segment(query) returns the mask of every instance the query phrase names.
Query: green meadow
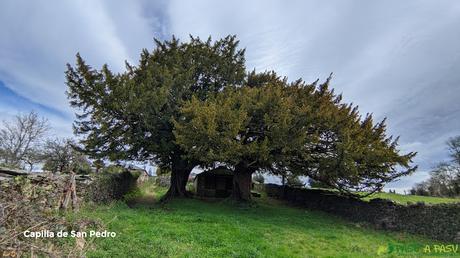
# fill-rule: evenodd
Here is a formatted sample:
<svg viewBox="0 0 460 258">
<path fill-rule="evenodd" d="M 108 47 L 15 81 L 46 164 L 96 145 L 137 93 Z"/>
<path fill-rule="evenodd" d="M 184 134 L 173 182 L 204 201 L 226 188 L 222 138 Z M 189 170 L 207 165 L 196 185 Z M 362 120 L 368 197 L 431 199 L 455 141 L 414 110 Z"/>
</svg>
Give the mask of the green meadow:
<svg viewBox="0 0 460 258">
<path fill-rule="evenodd" d="M 383 193 L 376 193 L 372 195 L 365 198 L 365 200 L 368 200 L 376 198 L 389 199 L 401 204 L 405 204 L 412 203 L 414 204 L 419 202 L 423 202 L 427 204 L 453 203 L 460 202 L 460 198 L 435 197 L 429 196 L 406 195 L 397 194 L 393 193 L 387 193 L 381 192 Z"/>
<path fill-rule="evenodd" d="M 166 190 L 147 184 L 129 197 L 128 204 L 121 202 L 98 206 L 88 206 L 72 216 L 95 219 L 101 222 L 104 230 L 116 232 L 117 236 L 113 238 L 92 238 L 88 241 L 87 257 L 408 257 L 420 257 L 424 255 L 423 246 L 438 244 L 434 241 L 417 236 L 407 234 L 374 230 L 361 224 L 351 223 L 328 214 L 294 207 L 280 201 L 264 197 L 258 198 L 250 205 L 235 204 L 227 200 L 209 201 L 194 199 L 177 199 L 163 205 L 157 201 Z M 391 251 L 394 246 L 400 247 L 395 251 Z"/>
</svg>

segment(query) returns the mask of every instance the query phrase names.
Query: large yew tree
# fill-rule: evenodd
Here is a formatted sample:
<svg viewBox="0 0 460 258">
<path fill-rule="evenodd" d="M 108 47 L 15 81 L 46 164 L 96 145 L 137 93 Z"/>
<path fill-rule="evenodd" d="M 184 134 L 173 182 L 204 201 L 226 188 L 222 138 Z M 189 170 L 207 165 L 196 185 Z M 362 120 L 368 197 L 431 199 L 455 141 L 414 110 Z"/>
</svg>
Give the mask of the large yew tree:
<svg viewBox="0 0 460 258">
<path fill-rule="evenodd" d="M 410 174 L 416 168 L 409 165 L 415 153 L 401 154 L 397 148 L 397 141 L 385 135 L 385 121 L 374 124 L 371 115 L 361 118 L 356 107 L 342 103 L 341 96 L 335 94 L 329 87 L 330 78 L 323 84 L 307 84 L 299 80 L 291 83 L 279 78 L 273 73 L 250 73 L 243 87 L 228 88 L 220 94 L 205 101 L 193 98 L 181 107 L 182 116 L 175 120 L 176 141 L 186 150 L 189 157 L 201 161 L 205 165 L 211 165 L 217 162 L 226 164 L 234 168 L 234 178 L 233 197 L 238 200 L 250 200 L 251 175 L 257 171 L 266 171 L 280 175 L 299 175 L 308 176 L 325 184 L 346 193 L 352 193 L 356 191 L 376 191 L 382 188 L 384 184 L 404 175 Z"/>
<path fill-rule="evenodd" d="M 185 187 L 190 171 L 201 162 L 185 155 L 185 150 L 176 143 L 173 121 L 179 119 L 181 106 L 193 98 L 204 101 L 231 85 L 241 85 L 245 76 L 245 67 L 244 50 L 238 48 L 238 42 L 234 36 L 229 36 L 223 39 L 213 42 L 209 38 L 206 42 L 192 36 L 189 42 L 180 42 L 176 39 L 162 42 L 156 40 L 156 47 L 152 52 L 142 51 L 138 65 L 126 64 L 126 71 L 114 74 L 105 64 L 100 70 L 93 69 L 77 54 L 76 66 L 69 65 L 66 74 L 70 104 L 79 110 L 74 126 L 76 134 L 83 136 L 82 149 L 93 158 L 108 158 L 112 160 L 121 160 L 125 159 L 145 161 L 150 160 L 162 167 L 171 169 L 171 186 L 165 198 L 186 195 Z"/>
<path fill-rule="evenodd" d="M 308 115 L 312 118 L 307 126 L 309 138 L 291 155 L 287 156 L 283 159 L 283 167 L 293 174 L 307 176 L 345 194 L 356 196 L 356 192 L 367 192 L 362 197 L 381 190 L 386 183 L 394 181 L 400 177 L 413 173 L 418 167 L 411 164 L 416 152 L 402 153 L 398 147 L 399 137 L 387 136 L 385 119 L 375 123 L 371 114 L 360 115 L 358 107 L 342 102 L 342 95 L 336 95 L 329 85 L 332 77 L 329 77 L 326 82 L 320 85 L 313 91 L 306 88 L 298 88 L 292 93 L 300 103 L 307 102 L 312 102 L 312 113 Z"/>
<path fill-rule="evenodd" d="M 201 161 L 203 166 L 210 166 L 216 163 L 223 163 L 234 168 L 233 198 L 237 200 L 249 200 L 252 174 L 257 171 L 271 168 L 272 164 L 295 148 L 294 143 L 300 135 L 297 128 L 292 126 L 294 117 L 292 112 L 288 111 L 294 104 L 284 90 L 285 81 L 281 80 L 270 74 L 256 74 L 252 73 L 248 77 L 249 86 L 229 88 L 214 97 L 204 101 L 194 98 L 183 106 L 181 110 L 183 116 L 175 122 L 176 141 L 186 150 L 189 157 Z"/>
</svg>

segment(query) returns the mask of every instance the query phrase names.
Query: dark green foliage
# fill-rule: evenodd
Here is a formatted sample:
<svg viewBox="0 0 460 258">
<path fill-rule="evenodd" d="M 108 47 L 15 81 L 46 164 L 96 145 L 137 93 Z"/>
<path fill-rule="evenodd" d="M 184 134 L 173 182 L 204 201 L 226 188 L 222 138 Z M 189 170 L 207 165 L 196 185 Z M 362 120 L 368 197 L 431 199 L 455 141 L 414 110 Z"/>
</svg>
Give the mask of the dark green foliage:
<svg viewBox="0 0 460 258">
<path fill-rule="evenodd" d="M 104 170 L 105 165 L 102 159 L 96 159 L 93 163 L 94 168 L 95 166 L 96 172 L 97 173 L 99 173 L 103 168 Z"/>
<path fill-rule="evenodd" d="M 322 181 L 318 181 L 310 178 L 308 179 L 308 183 L 311 189 L 312 188 L 330 188 L 330 186 L 326 184 L 321 182 Z"/>
<path fill-rule="evenodd" d="M 381 190 L 383 185 L 401 176 L 407 175 L 415 171 L 416 167 L 409 166 L 416 153 L 400 154 L 398 147 L 398 138 L 394 139 L 386 134 L 385 120 L 377 123 L 373 122 L 372 115 L 366 115 L 363 119 L 355 106 L 343 103 L 341 95 L 336 95 L 333 90 L 329 89 L 330 77 L 328 80 L 314 89 L 306 88 L 298 88 L 292 94 L 298 96 L 298 103 L 310 103 L 311 108 L 305 119 L 306 123 L 299 123 L 308 129 L 306 140 L 294 154 L 287 156 L 286 165 L 292 173 L 306 175 L 313 179 L 321 182 L 344 193 L 350 194 L 356 191 L 365 191 L 370 193 Z"/>
<path fill-rule="evenodd" d="M 302 182 L 298 176 L 292 174 L 286 177 L 286 185 L 292 187 L 304 187 L 304 183 Z"/>
<path fill-rule="evenodd" d="M 123 166 L 119 165 L 115 165 L 111 164 L 103 169 L 103 173 L 112 174 L 117 174 L 122 173 L 126 170 Z"/>
<path fill-rule="evenodd" d="M 256 171 L 268 171 L 274 174 L 284 176 L 307 176 L 328 186 L 349 194 L 356 191 L 366 191 L 371 193 L 380 190 L 384 184 L 404 175 L 408 175 L 417 168 L 409 165 L 415 153 L 399 154 L 397 141 L 386 135 L 385 121 L 374 124 L 372 116 L 361 117 L 356 107 L 342 103 L 341 97 L 329 89 L 330 78 L 323 84 L 307 84 L 299 80 L 289 84 L 286 79 L 281 79 L 273 73 L 257 74 L 253 72 L 248 75 L 247 86 L 226 90 L 215 97 L 203 102 L 194 97 L 182 107 L 182 116 L 180 120 L 175 120 L 176 141 L 187 151 L 189 156 L 207 165 L 217 162 L 223 162 L 234 167 L 236 175 L 241 171 L 249 173 Z"/>
<path fill-rule="evenodd" d="M 243 78 L 244 68 L 244 59 L 243 52 L 236 49 L 238 43 L 233 36 L 211 44 L 210 40 L 204 42 L 197 38 L 191 38 L 190 43 L 180 43 L 175 37 L 170 41 L 162 42 L 156 41 L 156 47 L 151 54 L 144 49 L 137 67 L 127 64 L 127 71 L 121 74 L 113 74 L 106 65 L 99 71 L 93 69 L 85 63 L 78 54 L 76 68 L 68 65 L 67 75 L 68 93 L 71 105 L 82 110 L 75 122 L 75 132 L 87 136 L 82 142 L 87 152 L 94 156 L 109 156 L 112 160 L 123 159 L 134 159 L 153 158 L 160 164 L 170 164 L 173 158 L 171 153 L 180 151 L 174 141 L 170 119 L 177 116 L 178 110 L 182 103 L 194 96 L 200 99 L 205 99 L 211 94 L 217 92 L 227 85 L 240 84 Z"/>
<path fill-rule="evenodd" d="M 90 186 L 85 188 L 85 194 L 84 198 L 87 201 L 98 203 L 107 203 L 111 202 L 115 200 L 119 200 L 123 199 L 124 195 L 134 190 L 136 185 L 137 176 L 132 173 L 125 170 L 120 173 L 104 173 L 98 174 L 94 176 L 94 181 Z"/>
<path fill-rule="evenodd" d="M 387 136 L 385 121 L 374 123 L 371 115 L 361 116 L 355 106 L 342 103 L 342 98 L 329 88 L 330 78 L 324 83 L 307 84 L 300 80 L 289 83 L 272 72 L 245 74 L 244 51 L 237 49 L 236 37 L 229 37 L 212 43 L 210 39 L 205 42 L 192 37 L 188 43 L 180 43 L 176 38 L 163 42 L 156 41 L 156 47 L 153 52 L 143 51 L 138 66 L 127 65 L 126 71 L 115 75 L 104 65 L 101 70 L 93 70 L 78 54 L 76 67 L 69 66 L 66 74 L 70 104 L 81 111 L 75 123 L 75 132 L 83 136 L 82 145 L 85 152 L 95 158 L 150 160 L 171 171 L 171 187 L 168 196 L 184 196 L 186 183 L 191 170 L 198 165 L 205 167 L 223 163 L 235 169 L 234 194 L 243 199 L 249 199 L 251 176 L 255 171 L 269 172 L 278 175 L 308 176 L 342 192 L 365 191 L 370 193 L 380 190 L 384 184 L 416 170 L 410 164 L 415 153 L 399 154 L 397 139 Z"/>
<path fill-rule="evenodd" d="M 191 37 L 189 42 L 182 43 L 174 37 L 171 41 L 161 42 L 157 40 L 155 49 L 151 52 L 143 49 L 138 66 L 128 64 L 125 73 L 113 74 L 105 64 L 101 70 L 92 69 L 78 54 L 75 68 L 69 65 L 66 74 L 70 104 L 80 111 L 74 124 L 75 134 L 83 136 L 81 143 L 85 152 L 95 158 L 105 157 L 114 160 L 128 159 L 133 160 L 152 160 L 162 167 L 169 167 L 172 171 L 171 195 L 184 195 L 186 180 L 190 172 L 198 163 L 192 159 L 183 159 L 184 150 L 175 141 L 171 120 L 178 117 L 180 107 L 193 96 L 198 99 L 204 100 L 228 86 L 241 84 L 244 78 L 244 51 L 237 48 L 238 42 L 233 35 L 212 43 L 210 38 L 206 41 Z"/>
<path fill-rule="evenodd" d="M 164 168 L 158 167 L 156 170 L 156 174 L 157 176 L 170 175 L 171 173 L 170 169 L 166 168 Z"/>
<path fill-rule="evenodd" d="M 188 153 L 191 158 L 201 161 L 203 166 L 209 166 L 217 162 L 222 162 L 235 168 L 234 186 L 233 193 L 235 198 L 246 200 L 250 199 L 250 185 L 252 173 L 258 170 L 269 170 L 300 143 L 304 135 L 298 132 L 300 128 L 292 126 L 296 118 L 294 112 L 286 112 L 293 107 L 293 100 L 285 89 L 285 81 L 280 79 L 273 73 L 266 73 L 260 74 L 250 73 L 247 79 L 253 85 L 227 89 L 204 102 L 194 97 L 182 107 L 182 117 L 175 121 L 176 140 Z"/>
<path fill-rule="evenodd" d="M 93 172 L 92 169 L 91 164 L 88 160 L 85 155 L 84 156 L 81 152 L 75 151 L 74 151 L 73 155 L 73 159 L 72 161 L 70 170 L 75 172 L 77 174 L 88 174 Z"/>
<path fill-rule="evenodd" d="M 183 117 L 175 121 L 176 140 L 188 151 L 189 156 L 202 161 L 205 165 L 220 161 L 233 166 L 242 165 L 249 169 L 255 170 L 261 167 L 269 168 L 277 155 L 283 140 L 288 138 L 287 121 L 291 118 L 282 116 L 291 115 L 283 111 L 288 108 L 288 104 L 282 99 L 283 89 L 278 85 L 273 85 L 269 87 L 253 88 L 247 87 L 226 90 L 208 102 L 203 102 L 196 98 L 185 104 L 182 109 Z M 272 127 L 270 131 L 265 129 Z"/>
</svg>

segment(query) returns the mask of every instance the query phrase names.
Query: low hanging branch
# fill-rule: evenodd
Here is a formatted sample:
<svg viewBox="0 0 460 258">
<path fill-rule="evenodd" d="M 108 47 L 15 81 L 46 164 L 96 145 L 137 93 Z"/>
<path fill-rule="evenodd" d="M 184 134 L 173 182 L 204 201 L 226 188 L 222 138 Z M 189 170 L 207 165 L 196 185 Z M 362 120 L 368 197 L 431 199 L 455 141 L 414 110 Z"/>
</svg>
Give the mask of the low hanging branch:
<svg viewBox="0 0 460 258">
<path fill-rule="evenodd" d="M 76 175 L 72 171 L 68 184 L 64 188 L 63 193 L 60 199 L 58 209 L 61 210 L 67 210 L 70 202 L 73 210 L 77 210 L 78 208 L 78 201 L 76 191 L 76 179 L 75 181 Z"/>
</svg>

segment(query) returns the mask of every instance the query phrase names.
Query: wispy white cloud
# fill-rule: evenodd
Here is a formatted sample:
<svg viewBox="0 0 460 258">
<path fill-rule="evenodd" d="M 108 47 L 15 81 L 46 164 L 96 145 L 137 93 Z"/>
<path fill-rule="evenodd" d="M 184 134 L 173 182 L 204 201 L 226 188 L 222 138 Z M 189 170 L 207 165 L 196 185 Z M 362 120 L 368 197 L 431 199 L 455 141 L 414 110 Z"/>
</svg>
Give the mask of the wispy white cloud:
<svg viewBox="0 0 460 258">
<path fill-rule="evenodd" d="M 1 1 L 0 6 L 0 30 L 2 34 L 0 38 L 0 80 L 11 90 L 32 103 L 38 103 L 67 117 L 67 120 L 61 118 L 54 127 L 59 128 L 64 127 L 67 134 L 71 134 L 71 123 L 73 116 L 65 95 L 66 88 L 64 74 L 66 63 L 73 63 L 78 51 L 92 65 L 99 67 L 106 62 L 115 72 L 124 69 L 124 61 L 135 62 L 142 48 L 150 48 L 153 44 L 154 31 L 151 25 L 151 19 L 145 15 L 145 9 L 141 2 L 129 1 L 60 1 L 52 3 L 45 1 L 23 1 Z M 10 107 L 10 109 L 20 111 L 21 107 Z M 46 109 L 41 111 L 50 116 Z"/>
<path fill-rule="evenodd" d="M 141 48 L 152 48 L 154 37 L 165 39 L 174 34 L 185 41 L 189 35 L 217 38 L 236 33 L 246 51 L 248 69 L 274 70 L 293 79 L 301 77 L 308 81 L 325 78 L 334 71 L 333 87 L 344 94 L 345 100 L 359 105 L 362 113 L 373 112 L 377 120 L 387 116 L 390 134 L 400 135 L 403 151 L 418 151 L 417 161 L 421 171 L 390 186 L 401 189 L 425 178 L 429 169 L 438 161 L 446 158 L 445 142 L 448 137 L 460 134 L 460 44 L 460 34 L 456 33 L 460 25 L 460 2 L 455 0 L 435 1 L 359 1 L 355 0 L 311 1 L 217 1 L 205 0 L 183 1 L 148 0 L 130 1 L 62 1 L 51 4 L 45 1 L 6 1 L 0 2 L 0 80 L 9 88 L 31 102 L 40 104 L 53 110 L 57 110 L 70 118 L 54 121 L 70 133 L 71 112 L 64 94 L 65 89 L 64 78 L 65 63 L 73 62 L 75 53 L 79 52 L 96 68 L 106 62 L 115 70 L 123 69 L 125 60 L 136 62 Z M 11 112 L 13 105 L 0 105 L 0 116 Z"/>
<path fill-rule="evenodd" d="M 90 64 L 97 66 L 107 63 L 115 70 L 123 69 L 125 60 L 133 62 L 142 48 L 152 46 L 153 32 L 150 27 L 148 19 L 142 15 L 142 7 L 139 2 L 111 1 L 61 1 L 51 4 L 46 1 L 2 1 L 0 11 L 0 26 L 2 33 L 0 41 L 0 65 L 1 79 L 13 90 L 30 99 L 50 106 L 68 111 L 68 104 L 64 96 L 65 88 L 64 79 L 65 63 L 75 61 L 75 55 L 78 51 L 86 58 Z"/>
<path fill-rule="evenodd" d="M 248 68 L 273 69 L 293 79 L 301 77 L 309 81 L 326 77 L 330 72 L 334 72 L 333 87 L 344 94 L 345 100 L 359 105 L 362 113 L 372 112 L 377 119 L 388 117 L 389 133 L 401 136 L 402 150 L 419 152 L 415 161 L 422 168 L 415 174 L 388 186 L 400 189 L 409 188 L 413 183 L 425 179 L 430 168 L 446 156 L 444 145 L 447 138 L 460 133 L 460 74 L 460 34 L 456 33 L 460 25 L 460 2 L 456 1 L 309 1 L 238 1 L 228 2 L 204 0 L 200 1 L 173 1 L 169 9 L 171 32 L 182 37 L 189 34 L 218 37 L 230 34 L 237 34 L 241 40 L 242 46 L 247 48 Z"/>
</svg>

